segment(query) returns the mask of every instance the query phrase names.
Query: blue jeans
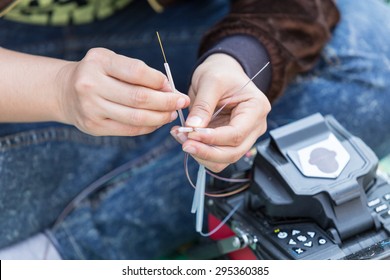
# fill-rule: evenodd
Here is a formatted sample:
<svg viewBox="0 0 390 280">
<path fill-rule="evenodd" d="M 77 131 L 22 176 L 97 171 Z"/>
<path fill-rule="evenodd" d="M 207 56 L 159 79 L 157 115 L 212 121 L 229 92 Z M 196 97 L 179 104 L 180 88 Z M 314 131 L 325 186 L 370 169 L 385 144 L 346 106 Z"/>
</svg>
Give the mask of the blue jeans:
<svg viewBox="0 0 390 280">
<path fill-rule="evenodd" d="M 390 95 L 390 22 L 387 18 L 390 12 L 390 7 L 379 0 L 360 0 L 354 1 L 336 0 L 341 13 L 341 21 L 334 31 L 332 40 L 328 43 L 322 53 L 321 59 L 314 69 L 307 74 L 298 76 L 289 86 L 283 96 L 274 104 L 268 119 L 270 129 L 299 119 L 314 113 L 331 114 L 352 133 L 359 137 L 371 147 L 380 158 L 390 153 L 390 113 L 389 109 Z"/>
<path fill-rule="evenodd" d="M 190 211 L 193 191 L 186 178 L 183 166 L 184 158 L 180 145 L 168 133 L 172 125 L 168 125 L 151 134 L 138 137 L 95 137 L 84 134 L 73 127 L 55 123 L 38 123 L 34 124 L 0 124 L 0 248 L 13 244 L 50 227 L 67 204 L 80 192 L 103 175 L 126 163 L 127 169 L 79 204 L 51 235 L 62 257 L 68 259 L 148 259 L 157 258 L 168 254 L 181 245 L 197 239 L 194 216 Z M 137 0 L 114 17 L 88 25 L 63 27 L 43 27 L 0 21 L 0 46 L 29 53 L 75 60 L 81 59 L 90 47 L 105 47 L 125 55 L 144 60 L 147 64 L 164 72 L 164 61 L 156 35 L 159 31 L 176 86 L 181 92 L 186 92 L 197 56 L 197 50 L 202 34 L 228 11 L 228 0 L 197 0 L 176 6 L 162 14 L 156 14 L 144 0 Z M 190 160 L 190 173 L 196 175 L 196 165 Z"/>
<path fill-rule="evenodd" d="M 169 135 L 170 126 L 165 126 L 154 133 L 138 137 L 95 137 L 84 134 L 72 127 L 55 123 L 33 124 L 0 124 L 0 249 L 50 227 L 67 204 L 79 193 L 94 181 L 125 163 L 126 169 L 79 203 L 50 235 L 63 259 L 150 259 L 164 256 L 182 244 L 194 240 L 198 237 L 194 229 L 194 218 L 190 211 L 193 191 L 186 180 L 183 167 L 183 155 L 179 146 Z M 388 16 L 390 10 L 377 0 L 338 0 L 343 15 L 342 21 L 335 31 L 335 36 L 325 49 L 322 58 L 313 71 L 294 80 L 286 91 L 285 95 L 275 103 L 269 117 L 269 129 L 319 111 L 324 114 L 332 114 L 353 133 L 361 137 L 380 155 L 387 153 L 390 133 L 386 128 L 390 122 L 386 110 L 390 97 L 387 89 L 390 85 L 386 78 L 389 72 L 390 47 Z M 67 27 L 41 27 L 0 21 L 0 45 L 15 50 L 73 60 L 80 59 L 89 48 L 97 46 L 107 47 L 119 53 L 141 59 L 151 66 L 163 71 L 163 60 L 155 34 L 156 29 L 160 33 L 178 90 L 185 92 L 188 85 L 200 37 L 208 27 L 223 16 L 228 11 L 228 0 L 201 1 L 197 0 L 170 8 L 164 14 L 155 14 L 144 1 L 136 1 L 113 18 L 83 26 Z M 190 173 L 196 175 L 196 165 L 191 161 Z"/>
</svg>

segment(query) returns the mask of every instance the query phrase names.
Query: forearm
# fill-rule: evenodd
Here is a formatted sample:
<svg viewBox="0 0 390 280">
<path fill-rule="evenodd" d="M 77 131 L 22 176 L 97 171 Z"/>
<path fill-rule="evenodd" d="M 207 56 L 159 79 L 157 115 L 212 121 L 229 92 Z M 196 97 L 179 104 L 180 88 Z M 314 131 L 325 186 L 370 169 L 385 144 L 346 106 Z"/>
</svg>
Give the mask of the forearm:
<svg viewBox="0 0 390 280">
<path fill-rule="evenodd" d="M 61 72 L 69 62 L 61 60 L 24 54 L 0 48 L 0 122 L 28 122 L 51 121 L 63 121 L 61 116 L 58 99 L 61 91 L 64 77 Z"/>
</svg>

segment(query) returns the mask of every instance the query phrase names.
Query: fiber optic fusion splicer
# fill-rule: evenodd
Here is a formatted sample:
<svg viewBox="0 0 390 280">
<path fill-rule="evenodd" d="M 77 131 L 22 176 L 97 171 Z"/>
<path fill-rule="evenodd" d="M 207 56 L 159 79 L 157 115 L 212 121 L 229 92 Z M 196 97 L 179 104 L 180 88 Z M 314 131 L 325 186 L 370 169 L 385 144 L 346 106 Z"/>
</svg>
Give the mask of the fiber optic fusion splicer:
<svg viewBox="0 0 390 280">
<path fill-rule="evenodd" d="M 235 195 L 223 198 L 210 198 L 206 200 L 207 209 L 212 216 L 222 220 L 235 206 L 240 205 L 238 210 L 228 222 L 228 226 L 234 234 L 229 240 L 236 242 L 237 248 L 248 247 L 255 258 L 260 259 L 383 259 L 390 258 L 390 185 L 387 177 L 378 171 L 378 159 L 370 148 L 358 138 L 352 135 L 332 117 L 316 114 L 271 131 L 269 139 L 258 144 L 252 157 L 239 161 L 233 168 L 232 177 L 247 176 L 251 178 L 250 187 L 245 191 Z M 209 187 L 221 188 L 216 181 Z"/>
</svg>

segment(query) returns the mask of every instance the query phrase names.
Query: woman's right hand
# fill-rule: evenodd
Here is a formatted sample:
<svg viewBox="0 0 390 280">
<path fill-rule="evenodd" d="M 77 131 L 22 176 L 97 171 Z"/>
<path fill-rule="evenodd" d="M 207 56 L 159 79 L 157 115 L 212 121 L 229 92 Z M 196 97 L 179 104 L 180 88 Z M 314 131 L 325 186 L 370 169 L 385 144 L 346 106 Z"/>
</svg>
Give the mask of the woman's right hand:
<svg viewBox="0 0 390 280">
<path fill-rule="evenodd" d="M 74 125 L 80 130 L 89 134 L 99 136 L 103 135 L 132 136 L 150 133 L 163 125 L 171 122 L 178 117 L 176 110 L 186 108 L 190 103 L 189 97 L 180 93 L 174 95 L 164 74 L 148 66 L 142 61 L 119 55 L 107 49 L 96 48 L 90 50 L 80 62 L 71 62 L 65 65 L 59 72 L 59 78 L 61 85 L 60 94 L 57 100 L 60 110 L 59 115 L 60 121 Z"/>
</svg>

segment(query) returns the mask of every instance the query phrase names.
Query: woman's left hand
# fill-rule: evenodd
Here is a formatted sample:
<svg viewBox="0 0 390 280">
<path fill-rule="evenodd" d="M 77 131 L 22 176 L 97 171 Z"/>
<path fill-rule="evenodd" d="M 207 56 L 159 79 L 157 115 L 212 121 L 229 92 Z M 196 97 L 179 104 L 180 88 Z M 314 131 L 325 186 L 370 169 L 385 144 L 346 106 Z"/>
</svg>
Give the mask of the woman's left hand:
<svg viewBox="0 0 390 280">
<path fill-rule="evenodd" d="M 177 126 L 172 128 L 171 133 L 176 140 L 182 144 L 183 150 L 192 156 L 200 163 L 213 172 L 220 172 L 230 164 L 239 160 L 253 145 L 260 136 L 266 131 L 267 126 L 266 117 L 272 108 L 266 96 L 251 81 L 246 87 L 242 88 L 250 79 L 236 60 L 227 54 L 213 54 L 206 59 L 194 72 L 189 92 L 191 102 L 189 115 L 184 126 L 196 128 L 208 128 L 188 133 L 179 132 Z M 226 107 L 213 118 L 213 114 L 227 103 Z"/>
</svg>

